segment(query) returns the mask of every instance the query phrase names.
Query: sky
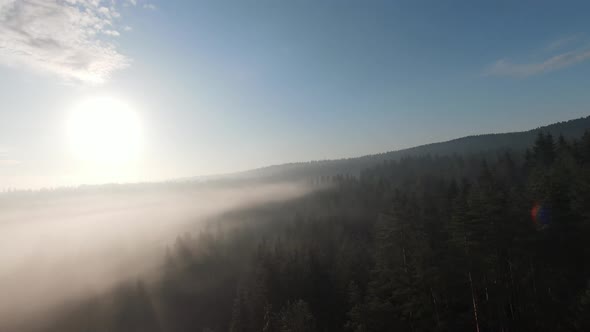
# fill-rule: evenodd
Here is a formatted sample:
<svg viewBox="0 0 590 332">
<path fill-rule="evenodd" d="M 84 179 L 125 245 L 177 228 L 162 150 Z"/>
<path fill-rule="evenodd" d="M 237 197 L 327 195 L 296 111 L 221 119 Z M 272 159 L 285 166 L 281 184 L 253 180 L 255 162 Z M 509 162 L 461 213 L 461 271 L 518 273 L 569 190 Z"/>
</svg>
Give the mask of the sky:
<svg viewBox="0 0 590 332">
<path fill-rule="evenodd" d="M 52 187 L 111 182 L 154 181 L 239 171 L 273 164 L 350 157 L 393 150 L 474 134 L 516 131 L 589 115 L 590 107 L 590 1 L 489 1 L 227 0 L 0 0 L 0 190 Z M 128 161 L 106 165 L 77 158 L 68 129 L 74 108 L 96 98 L 109 98 L 124 104 L 136 114 L 142 144 Z"/>
</svg>

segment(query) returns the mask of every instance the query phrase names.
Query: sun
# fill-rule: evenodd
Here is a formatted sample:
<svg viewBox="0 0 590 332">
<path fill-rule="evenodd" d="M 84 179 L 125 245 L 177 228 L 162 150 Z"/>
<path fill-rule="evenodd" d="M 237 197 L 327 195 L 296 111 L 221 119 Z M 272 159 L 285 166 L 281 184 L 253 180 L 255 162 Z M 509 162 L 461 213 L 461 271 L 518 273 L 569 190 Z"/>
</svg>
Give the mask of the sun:
<svg viewBox="0 0 590 332">
<path fill-rule="evenodd" d="M 84 161 L 99 164 L 117 166 L 131 161 L 138 155 L 140 147 L 140 122 L 136 111 L 128 104 L 119 99 L 104 97 L 85 100 L 72 109 L 67 126 L 68 138 L 72 151 L 76 157 Z"/>
</svg>

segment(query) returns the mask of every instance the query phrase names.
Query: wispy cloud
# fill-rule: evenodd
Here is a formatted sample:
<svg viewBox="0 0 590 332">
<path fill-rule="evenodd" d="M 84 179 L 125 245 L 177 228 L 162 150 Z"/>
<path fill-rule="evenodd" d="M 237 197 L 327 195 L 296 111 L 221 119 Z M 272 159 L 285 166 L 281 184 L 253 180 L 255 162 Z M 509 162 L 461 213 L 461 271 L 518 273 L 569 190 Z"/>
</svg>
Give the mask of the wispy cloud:
<svg viewBox="0 0 590 332">
<path fill-rule="evenodd" d="M 489 66 L 484 70 L 484 75 L 496 76 L 527 77 L 557 70 L 572 66 L 583 62 L 590 59 L 590 48 L 581 48 L 567 51 L 547 57 L 541 60 L 517 63 L 506 59 L 502 59 L 498 60 Z M 548 44 L 545 50 L 552 51 L 561 49 L 570 44 L 578 38 L 575 37 L 569 37 L 560 39 Z"/>
<path fill-rule="evenodd" d="M 558 39 L 551 42 L 546 46 L 546 50 L 549 51 L 553 51 L 561 49 L 565 47 L 566 46 L 570 45 L 576 41 L 578 41 L 580 36 L 578 35 L 573 35 L 569 36 L 566 36 Z"/>
<path fill-rule="evenodd" d="M 151 4 L 147 3 L 149 4 L 145 4 L 144 3 L 143 8 L 151 10 L 155 10 L 158 8 L 153 4 Z"/>
<path fill-rule="evenodd" d="M 128 66 L 131 60 L 118 51 L 112 40 L 121 34 L 117 28 L 120 18 L 120 14 L 117 9 L 118 0 L 0 0 L 0 63 L 13 66 L 23 66 L 56 74 L 67 79 L 93 83 L 102 83 L 108 79 L 112 73 Z"/>
</svg>

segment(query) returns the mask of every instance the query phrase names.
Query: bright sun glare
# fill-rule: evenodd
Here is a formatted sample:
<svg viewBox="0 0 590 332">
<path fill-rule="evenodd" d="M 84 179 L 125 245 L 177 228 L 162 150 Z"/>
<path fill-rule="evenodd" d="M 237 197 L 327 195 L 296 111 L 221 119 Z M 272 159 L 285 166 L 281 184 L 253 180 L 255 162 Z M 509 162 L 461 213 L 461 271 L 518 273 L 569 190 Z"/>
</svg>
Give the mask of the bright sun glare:
<svg viewBox="0 0 590 332">
<path fill-rule="evenodd" d="M 118 165 L 128 162 L 137 156 L 140 146 L 140 123 L 136 112 L 127 104 L 120 100 L 112 98 L 93 98 L 82 102 L 74 108 L 68 122 L 68 136 L 73 153 L 82 160 L 99 164 Z"/>
</svg>

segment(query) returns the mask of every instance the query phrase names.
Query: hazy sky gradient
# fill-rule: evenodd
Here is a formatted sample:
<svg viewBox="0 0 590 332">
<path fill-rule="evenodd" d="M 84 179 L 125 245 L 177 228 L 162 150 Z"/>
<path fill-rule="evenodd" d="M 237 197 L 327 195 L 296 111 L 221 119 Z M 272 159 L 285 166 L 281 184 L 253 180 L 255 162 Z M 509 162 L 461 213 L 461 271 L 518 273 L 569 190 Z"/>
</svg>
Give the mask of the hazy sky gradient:
<svg viewBox="0 0 590 332">
<path fill-rule="evenodd" d="M 155 180 L 236 171 L 272 164 L 353 156 L 386 151 L 478 133 L 514 131 L 588 115 L 590 108 L 590 3 L 586 1 L 319 1 L 313 0 L 197 1 L 104 1 L 97 7 L 92 0 L 40 1 L 0 0 L 0 189 L 53 186 L 103 182 Z M 134 105 L 142 120 L 144 147 L 140 160 L 123 168 L 97 170 L 72 159 L 64 129 L 71 106 L 93 96 L 113 96 Z M 51 5 L 50 12 L 39 12 L 39 5 Z M 78 18 L 75 10 L 85 8 L 84 17 Z M 15 11 L 18 3 L 28 10 Z"/>
</svg>

